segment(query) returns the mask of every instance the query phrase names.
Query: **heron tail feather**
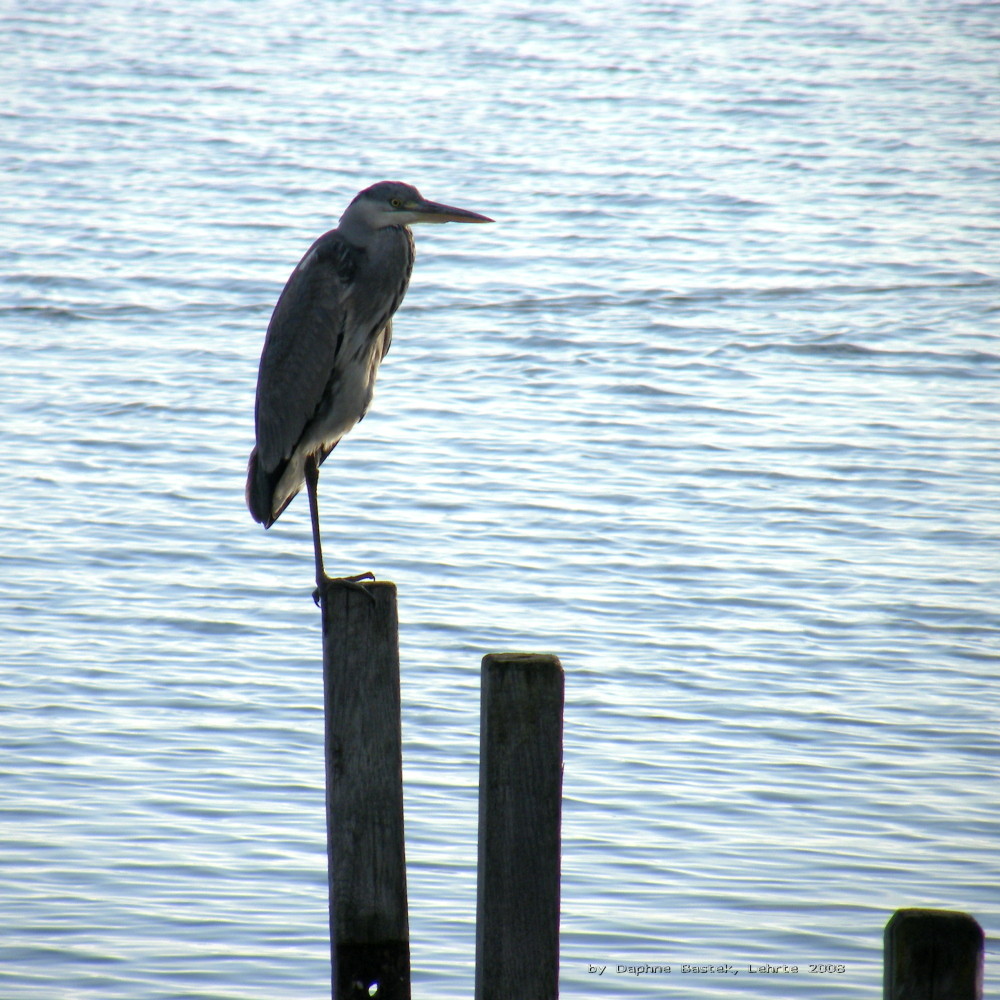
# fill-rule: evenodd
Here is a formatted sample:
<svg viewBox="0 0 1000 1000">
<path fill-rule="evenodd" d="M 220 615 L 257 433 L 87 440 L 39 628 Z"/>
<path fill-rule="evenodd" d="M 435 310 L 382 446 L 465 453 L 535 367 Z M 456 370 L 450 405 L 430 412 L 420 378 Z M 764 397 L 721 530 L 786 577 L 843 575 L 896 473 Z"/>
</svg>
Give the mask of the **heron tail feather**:
<svg viewBox="0 0 1000 1000">
<path fill-rule="evenodd" d="M 248 508 L 255 521 L 268 528 L 275 522 L 304 484 L 302 473 L 304 457 L 297 453 L 289 460 L 280 462 L 276 468 L 269 472 L 261 465 L 256 446 L 249 457 L 245 495 Z M 318 464 L 322 464 L 339 441 L 328 445 L 324 444 L 317 453 Z M 282 486 L 282 482 L 293 461 L 296 474 L 294 479 Z M 275 506 L 280 496 L 280 505 Z"/>
<path fill-rule="evenodd" d="M 273 492 L 282 470 L 270 475 L 260 465 L 256 446 L 251 452 L 249 459 L 245 497 L 248 508 L 254 520 L 269 528 L 279 516 L 280 512 L 274 513 L 272 509 Z"/>
</svg>

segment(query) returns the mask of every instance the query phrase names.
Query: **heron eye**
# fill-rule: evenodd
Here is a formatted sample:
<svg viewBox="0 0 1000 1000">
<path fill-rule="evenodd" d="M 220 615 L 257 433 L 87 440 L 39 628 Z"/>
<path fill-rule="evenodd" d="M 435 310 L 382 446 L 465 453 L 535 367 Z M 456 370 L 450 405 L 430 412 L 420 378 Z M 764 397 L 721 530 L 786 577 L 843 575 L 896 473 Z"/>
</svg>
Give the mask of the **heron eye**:
<svg viewBox="0 0 1000 1000">
<path fill-rule="evenodd" d="M 402 200 L 399 198 L 394 198 L 390 200 L 390 205 L 394 208 L 401 208 L 403 204 Z"/>
</svg>

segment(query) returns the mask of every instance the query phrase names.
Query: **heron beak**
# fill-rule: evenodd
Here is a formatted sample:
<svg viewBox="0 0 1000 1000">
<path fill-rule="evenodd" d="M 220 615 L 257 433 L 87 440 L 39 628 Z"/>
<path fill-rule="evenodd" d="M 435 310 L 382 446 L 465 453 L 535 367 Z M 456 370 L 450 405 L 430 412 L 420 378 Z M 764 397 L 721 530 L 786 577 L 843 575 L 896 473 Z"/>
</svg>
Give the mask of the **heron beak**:
<svg viewBox="0 0 1000 1000">
<path fill-rule="evenodd" d="M 489 223 L 495 220 L 483 215 L 459 208 L 423 200 L 410 203 L 404 207 L 415 214 L 417 222 L 436 223 L 457 222 L 464 223 Z"/>
</svg>

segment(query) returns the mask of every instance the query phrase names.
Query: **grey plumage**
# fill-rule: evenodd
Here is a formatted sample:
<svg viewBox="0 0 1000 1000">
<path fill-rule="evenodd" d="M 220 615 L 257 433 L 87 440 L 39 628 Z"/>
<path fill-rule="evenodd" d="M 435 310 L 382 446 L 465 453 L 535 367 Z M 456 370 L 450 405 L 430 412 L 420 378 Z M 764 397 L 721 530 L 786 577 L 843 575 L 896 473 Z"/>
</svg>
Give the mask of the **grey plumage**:
<svg viewBox="0 0 1000 1000">
<path fill-rule="evenodd" d="M 486 216 L 424 200 L 415 187 L 385 180 L 359 193 L 342 216 L 338 227 L 315 240 L 289 278 L 272 313 L 260 361 L 255 412 L 256 444 L 249 458 L 246 501 L 253 518 L 269 528 L 309 478 L 310 461 L 319 466 L 345 434 L 365 415 L 371 402 L 378 368 L 391 343 L 392 319 L 407 290 L 414 259 L 413 237 L 408 225 L 417 222 L 490 222 Z M 322 573 L 315 497 L 311 495 L 318 584 Z"/>
<path fill-rule="evenodd" d="M 252 453 L 248 486 L 248 503 L 254 518 L 269 528 L 302 486 L 305 456 L 317 452 L 321 463 L 340 438 L 364 416 L 371 402 L 377 370 L 391 343 L 391 319 L 407 289 L 414 256 L 412 234 L 404 227 L 378 230 L 376 239 L 361 245 L 349 242 L 336 228 L 313 243 L 288 281 L 274 309 L 262 353 L 255 410 L 257 445 Z"/>
</svg>

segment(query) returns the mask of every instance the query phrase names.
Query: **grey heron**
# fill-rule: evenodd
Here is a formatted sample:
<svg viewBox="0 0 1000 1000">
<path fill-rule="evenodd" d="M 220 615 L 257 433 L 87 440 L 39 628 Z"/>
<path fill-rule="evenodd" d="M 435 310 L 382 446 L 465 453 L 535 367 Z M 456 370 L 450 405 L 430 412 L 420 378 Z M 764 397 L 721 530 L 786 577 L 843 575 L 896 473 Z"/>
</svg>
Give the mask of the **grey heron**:
<svg viewBox="0 0 1000 1000">
<path fill-rule="evenodd" d="M 378 367 L 390 347 L 393 317 L 407 290 L 414 260 L 412 223 L 486 223 L 494 220 L 474 212 L 428 201 L 411 185 L 384 180 L 358 193 L 341 217 L 338 226 L 315 241 L 292 272 L 276 304 L 266 334 L 259 367 L 255 411 L 256 444 L 249 457 L 246 491 L 247 506 L 255 520 L 270 528 L 305 483 L 309 498 L 316 572 L 316 600 L 333 581 L 324 572 L 317 498 L 318 469 L 339 441 L 364 417 L 372 400 Z M 339 579 L 350 584 L 372 576 L 368 573 Z"/>
</svg>

